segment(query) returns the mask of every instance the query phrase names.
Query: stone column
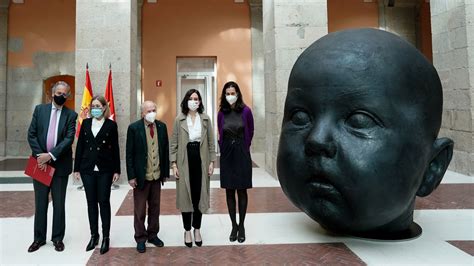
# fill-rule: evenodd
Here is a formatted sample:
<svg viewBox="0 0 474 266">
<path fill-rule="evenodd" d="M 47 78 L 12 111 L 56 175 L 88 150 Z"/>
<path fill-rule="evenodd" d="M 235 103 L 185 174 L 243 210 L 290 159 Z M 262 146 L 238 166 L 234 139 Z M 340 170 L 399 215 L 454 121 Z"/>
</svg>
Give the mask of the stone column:
<svg viewBox="0 0 474 266">
<path fill-rule="evenodd" d="M 474 2 L 470 0 L 451 1 L 447 0 L 430 0 L 433 53 L 433 62 L 438 71 L 442 82 L 444 96 L 442 129 L 439 137 L 446 136 L 454 139 L 454 155 L 449 169 L 454 171 L 472 176 L 474 175 L 474 138 L 473 134 L 474 124 L 474 9 Z"/>
<path fill-rule="evenodd" d="M 327 34 L 328 30 L 327 11 L 327 0 L 309 0 L 301 1 L 279 0 L 263 0 L 263 34 L 264 46 L 265 117 L 266 122 L 265 129 L 266 146 L 265 154 L 266 170 L 276 177 L 276 160 L 278 149 L 280 134 L 289 75 L 294 63 L 303 50 L 318 39 Z"/>
<path fill-rule="evenodd" d="M 122 182 L 126 181 L 125 164 L 125 147 L 126 133 L 128 125 L 137 118 L 137 83 L 139 72 L 137 72 L 138 56 L 137 51 L 138 47 L 137 16 L 137 1 L 112 1 L 90 0 L 76 0 L 76 60 L 75 64 L 76 74 L 76 111 L 79 112 L 81 103 L 85 79 L 85 67 L 88 62 L 91 79 L 94 94 L 105 95 L 105 89 L 110 63 L 112 64 L 113 86 L 116 115 L 119 131 L 119 138 L 122 162 Z"/>
<path fill-rule="evenodd" d="M 9 0 L 1 0 L 0 3 L 0 158 L 6 155 L 5 151 L 6 143 L 6 106 L 7 84 L 7 48 L 8 38 L 7 34 L 8 26 L 8 12 Z"/>
<path fill-rule="evenodd" d="M 263 40 L 263 28 L 262 5 L 262 0 L 250 0 L 249 3 L 250 7 L 251 25 L 251 35 L 252 57 L 252 85 L 253 91 L 252 95 L 253 99 L 253 109 L 252 109 L 254 117 L 255 131 L 254 137 L 252 143 L 252 152 L 263 153 L 265 149 L 265 102 L 264 79 L 264 63 Z"/>
</svg>

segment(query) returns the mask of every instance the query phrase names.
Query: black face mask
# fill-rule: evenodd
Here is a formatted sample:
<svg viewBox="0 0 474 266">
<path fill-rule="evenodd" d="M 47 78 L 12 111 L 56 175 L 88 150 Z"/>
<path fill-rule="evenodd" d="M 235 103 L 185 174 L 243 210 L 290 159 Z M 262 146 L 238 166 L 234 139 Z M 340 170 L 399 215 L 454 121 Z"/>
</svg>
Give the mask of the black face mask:
<svg viewBox="0 0 474 266">
<path fill-rule="evenodd" d="M 62 96 L 60 96 L 54 95 L 54 102 L 58 105 L 62 106 L 65 102 L 66 100 L 67 99 Z"/>
</svg>

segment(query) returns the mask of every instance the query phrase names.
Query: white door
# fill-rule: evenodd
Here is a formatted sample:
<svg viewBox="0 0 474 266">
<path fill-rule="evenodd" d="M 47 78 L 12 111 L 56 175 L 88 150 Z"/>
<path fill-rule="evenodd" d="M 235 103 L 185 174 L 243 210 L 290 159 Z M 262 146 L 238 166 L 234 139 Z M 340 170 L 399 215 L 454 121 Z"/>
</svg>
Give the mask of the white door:
<svg viewBox="0 0 474 266">
<path fill-rule="evenodd" d="M 180 104 L 184 96 L 189 89 L 197 89 L 201 94 L 204 111 L 211 119 L 213 125 L 216 150 L 218 152 L 217 137 L 217 110 L 216 105 L 217 101 L 216 82 L 216 58 L 212 57 L 177 57 L 177 89 L 176 93 L 177 97 L 176 101 L 177 103 L 177 113 L 181 112 Z"/>
<path fill-rule="evenodd" d="M 202 99 L 203 105 L 207 114 L 212 118 L 210 111 L 212 111 L 212 105 L 210 106 L 208 105 L 212 102 L 212 95 L 208 96 L 208 92 L 213 92 L 208 83 L 208 77 L 202 75 L 182 74 L 178 80 L 178 84 L 179 92 L 177 96 L 177 103 L 178 111 L 180 111 L 180 104 L 184 96 L 188 90 L 192 89 L 196 89 L 200 92 Z"/>
</svg>

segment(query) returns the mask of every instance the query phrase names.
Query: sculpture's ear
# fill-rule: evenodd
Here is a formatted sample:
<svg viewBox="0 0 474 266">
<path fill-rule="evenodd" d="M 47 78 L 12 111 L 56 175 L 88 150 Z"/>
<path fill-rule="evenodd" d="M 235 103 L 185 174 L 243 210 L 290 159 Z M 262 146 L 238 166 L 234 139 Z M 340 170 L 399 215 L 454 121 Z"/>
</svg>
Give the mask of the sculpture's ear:
<svg viewBox="0 0 474 266">
<path fill-rule="evenodd" d="M 417 196 L 423 197 L 429 195 L 440 183 L 445 173 L 452 158 L 454 142 L 448 138 L 440 138 L 435 140 L 433 144 L 432 151 L 432 157 L 431 161 L 424 174 L 423 180 L 417 192 Z"/>
</svg>

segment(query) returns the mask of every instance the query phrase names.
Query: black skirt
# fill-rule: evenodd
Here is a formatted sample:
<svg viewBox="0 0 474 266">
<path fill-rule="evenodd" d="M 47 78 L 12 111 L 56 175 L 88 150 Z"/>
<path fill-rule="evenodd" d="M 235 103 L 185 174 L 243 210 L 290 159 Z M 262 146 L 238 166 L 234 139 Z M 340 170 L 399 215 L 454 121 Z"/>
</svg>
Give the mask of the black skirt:
<svg viewBox="0 0 474 266">
<path fill-rule="evenodd" d="M 238 139 L 224 138 L 221 149 L 220 164 L 220 176 L 221 188 L 230 189 L 245 189 L 252 188 L 252 164 L 250 152 L 246 150 L 244 142 L 242 139 Z"/>
</svg>

